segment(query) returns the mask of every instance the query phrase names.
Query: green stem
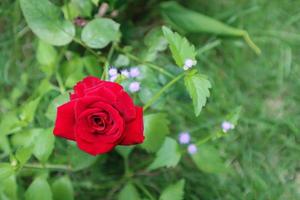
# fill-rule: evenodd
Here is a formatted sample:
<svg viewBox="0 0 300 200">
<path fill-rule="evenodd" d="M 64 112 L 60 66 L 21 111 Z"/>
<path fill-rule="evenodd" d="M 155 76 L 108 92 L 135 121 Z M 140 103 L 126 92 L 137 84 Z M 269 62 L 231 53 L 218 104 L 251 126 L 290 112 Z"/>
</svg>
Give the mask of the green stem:
<svg viewBox="0 0 300 200">
<path fill-rule="evenodd" d="M 242 35 L 244 39 L 246 42 L 250 47 L 257 55 L 261 54 L 261 51 L 259 47 L 257 46 L 256 45 L 251 39 L 248 33 L 249 32 L 243 31 Z"/>
<path fill-rule="evenodd" d="M 92 49 L 90 48 L 86 45 L 79 39 L 77 38 L 73 38 L 74 41 L 85 48 L 91 53 L 97 57 L 100 55 Z"/>
<path fill-rule="evenodd" d="M 129 177 L 130 177 L 131 172 L 130 174 L 129 162 L 128 158 L 124 158 L 124 167 L 125 169 L 124 176 L 128 178 Z"/>
<path fill-rule="evenodd" d="M 155 200 L 155 199 L 152 195 L 148 190 L 141 182 L 135 181 L 135 185 L 143 191 L 145 195 L 147 195 L 150 200 Z"/>
<path fill-rule="evenodd" d="M 198 56 L 204 53 L 205 52 L 210 50 L 216 47 L 221 44 L 221 40 L 215 40 L 211 42 L 202 47 L 197 50 L 197 56 Z"/>
<path fill-rule="evenodd" d="M 120 48 L 121 47 L 116 46 L 116 49 L 127 56 L 128 58 L 141 64 L 143 64 L 157 71 L 158 71 L 163 74 L 171 78 L 174 78 L 175 76 L 162 68 L 162 67 L 155 65 L 155 64 L 144 61 L 137 57 L 127 52 Z"/>
<path fill-rule="evenodd" d="M 197 142 L 196 141 L 196 146 L 200 146 L 200 145 L 205 143 L 209 141 L 212 137 L 212 135 L 210 134 L 208 135 L 202 139 Z"/>
<path fill-rule="evenodd" d="M 185 74 L 186 73 L 182 73 L 180 74 L 173 79 L 168 83 L 153 96 L 146 104 L 143 109 L 144 109 L 144 111 L 152 105 L 162 94 L 164 92 L 170 87 L 182 78 Z"/>
<path fill-rule="evenodd" d="M 104 80 L 108 80 L 108 70 L 111 58 L 113 54 L 114 50 L 114 49 L 116 45 L 117 44 L 113 43 L 109 51 L 108 56 L 105 62 L 104 67 L 104 71 L 103 71 L 101 79 Z"/>
<path fill-rule="evenodd" d="M 65 93 L 65 88 L 62 80 L 58 72 L 55 73 L 57 74 L 55 74 L 57 82 L 58 82 L 60 93 L 63 94 Z"/>
<path fill-rule="evenodd" d="M 72 171 L 72 170 L 71 166 L 64 165 L 54 164 L 46 164 L 42 165 L 44 164 L 34 163 L 30 163 L 23 165 L 23 168 L 34 169 L 44 169 L 55 170 L 59 170 Z"/>
</svg>

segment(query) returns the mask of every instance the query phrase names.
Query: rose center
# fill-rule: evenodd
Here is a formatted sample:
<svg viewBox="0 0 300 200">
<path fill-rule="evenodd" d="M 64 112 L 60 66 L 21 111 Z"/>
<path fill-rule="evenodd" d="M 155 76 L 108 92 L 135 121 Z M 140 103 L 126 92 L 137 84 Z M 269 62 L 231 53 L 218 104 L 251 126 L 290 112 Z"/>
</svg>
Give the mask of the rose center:
<svg viewBox="0 0 300 200">
<path fill-rule="evenodd" d="M 101 131 L 105 129 L 106 127 L 106 121 L 104 117 L 98 116 L 93 116 L 92 118 L 92 122 L 93 126 L 97 131 Z"/>
<path fill-rule="evenodd" d="M 104 124 L 104 120 L 102 118 L 98 117 L 94 117 L 94 119 L 93 119 L 95 124 L 97 124 L 99 126 L 103 126 Z"/>
</svg>

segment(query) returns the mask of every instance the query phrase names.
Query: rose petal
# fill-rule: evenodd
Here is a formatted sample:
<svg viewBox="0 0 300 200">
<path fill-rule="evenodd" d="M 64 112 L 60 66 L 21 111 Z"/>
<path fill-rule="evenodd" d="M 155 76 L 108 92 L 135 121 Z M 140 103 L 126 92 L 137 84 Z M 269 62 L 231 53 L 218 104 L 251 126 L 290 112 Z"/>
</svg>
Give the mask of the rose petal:
<svg viewBox="0 0 300 200">
<path fill-rule="evenodd" d="M 73 140 L 75 140 L 74 130 L 75 120 L 75 115 L 74 110 L 76 102 L 75 101 L 71 101 L 62 105 L 57 108 L 57 116 L 56 118 L 55 127 L 53 131 L 54 135 L 68 139 Z"/>
<path fill-rule="evenodd" d="M 103 154 L 108 152 L 112 150 L 116 145 L 117 144 L 108 144 L 97 142 L 99 143 L 89 143 L 79 138 L 77 140 L 77 146 L 82 150 L 90 154 L 95 156 L 99 154 Z"/>
<path fill-rule="evenodd" d="M 96 142 L 109 143 L 113 143 L 117 144 L 122 138 L 122 134 L 124 130 L 124 123 L 118 111 L 114 108 L 108 104 L 102 102 L 98 102 L 93 105 L 92 108 L 87 109 L 80 114 L 77 119 L 77 123 L 75 128 L 76 138 L 76 139 L 80 138 L 85 141 L 89 143 Z M 112 118 L 113 123 L 105 133 L 95 133 L 93 129 L 88 122 L 88 117 L 94 113 L 101 112 L 103 111 L 109 113 L 111 120 Z"/>
<path fill-rule="evenodd" d="M 101 82 L 102 84 L 102 80 L 96 77 L 90 76 L 88 76 L 81 81 L 76 84 L 73 89 L 74 89 L 74 93 L 69 95 L 71 100 L 81 97 L 83 97 L 85 95 L 85 91 L 88 89 L 100 84 Z"/>
<path fill-rule="evenodd" d="M 86 92 L 86 96 L 96 96 L 101 98 L 103 102 L 108 102 L 106 103 L 114 104 L 116 101 L 117 97 L 112 91 L 105 87 L 99 86 L 100 87 L 96 86 L 98 87 L 91 89 L 93 90 L 89 90 Z"/>
<path fill-rule="evenodd" d="M 116 108 L 120 111 L 122 115 L 125 120 L 125 121 L 129 121 L 135 118 L 136 116 L 136 110 L 133 102 L 131 98 L 126 92 L 122 91 L 118 94 L 117 98 L 116 105 L 115 103 Z"/>
<path fill-rule="evenodd" d="M 75 107 L 75 116 L 77 120 L 79 116 L 79 115 L 87 109 L 92 108 L 93 108 L 93 104 L 98 103 L 105 103 L 109 104 L 110 101 L 115 101 L 114 99 L 104 98 L 106 97 L 94 96 L 85 96 L 85 97 L 78 99 L 78 100 Z"/>
<path fill-rule="evenodd" d="M 135 108 L 136 110 L 136 118 L 125 126 L 125 130 L 123 134 L 124 134 L 124 138 L 120 144 L 123 145 L 129 145 L 142 143 L 144 141 L 144 137 L 143 130 L 144 132 L 143 121 L 143 108 L 141 107 L 136 106 Z"/>
</svg>

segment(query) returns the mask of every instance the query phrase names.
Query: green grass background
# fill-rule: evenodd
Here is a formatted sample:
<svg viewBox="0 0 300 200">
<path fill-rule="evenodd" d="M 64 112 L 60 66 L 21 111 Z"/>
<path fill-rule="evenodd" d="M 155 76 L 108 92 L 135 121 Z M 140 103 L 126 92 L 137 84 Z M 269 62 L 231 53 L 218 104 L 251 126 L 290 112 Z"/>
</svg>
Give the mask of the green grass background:
<svg viewBox="0 0 300 200">
<path fill-rule="evenodd" d="M 241 104 L 243 111 L 236 130 L 230 136 L 216 142 L 223 155 L 232 167 L 229 173 L 216 175 L 204 173 L 193 170 L 194 166 L 189 159 L 185 159 L 182 165 L 185 169 L 179 172 L 188 180 L 185 192 L 185 199 L 238 199 L 273 200 L 277 199 L 288 200 L 300 199 L 300 103 L 300 68 L 299 64 L 300 46 L 300 1 L 294 0 L 203 0 L 183 2 L 186 6 L 228 23 L 248 30 L 253 39 L 263 51 L 259 57 L 253 53 L 242 40 L 231 38 L 220 38 L 221 44 L 199 56 L 202 71 L 207 74 L 213 85 L 212 93 L 207 106 L 198 118 L 191 120 L 200 123 L 201 131 L 192 132 L 194 136 L 205 133 L 207 124 L 221 122 L 225 114 Z M 2 108 L 8 102 L 4 99 L 8 93 L 12 92 L 15 85 L 21 84 L 22 73 L 26 72 L 38 79 L 39 75 L 32 63 L 35 58 L 33 46 L 34 36 L 30 35 L 20 12 L 10 0 L 0 0 L 0 80 L 1 88 L 0 92 Z M 188 37 L 200 49 L 206 42 L 218 39 L 214 36 L 197 36 L 193 35 Z M 34 81 L 24 89 L 28 95 L 38 81 Z M 168 171 L 163 178 L 168 179 Z"/>
</svg>

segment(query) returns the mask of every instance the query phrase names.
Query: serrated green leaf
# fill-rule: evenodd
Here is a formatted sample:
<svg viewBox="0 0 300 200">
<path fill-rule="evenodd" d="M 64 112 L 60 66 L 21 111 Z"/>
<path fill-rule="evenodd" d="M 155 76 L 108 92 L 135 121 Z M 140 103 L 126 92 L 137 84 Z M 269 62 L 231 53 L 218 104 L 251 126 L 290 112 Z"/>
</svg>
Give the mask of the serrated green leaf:
<svg viewBox="0 0 300 200">
<path fill-rule="evenodd" d="M 155 159 L 148 168 L 148 170 L 151 170 L 156 169 L 162 167 L 175 167 L 178 163 L 180 161 L 181 155 L 178 144 L 177 143 L 174 139 L 167 137 L 164 142 L 162 146 L 156 154 L 156 158 Z"/>
<path fill-rule="evenodd" d="M 186 59 L 190 59 L 195 60 L 196 53 L 195 48 L 192 44 L 190 44 L 186 38 L 179 35 L 178 33 L 174 32 L 173 32 L 168 28 L 164 26 L 162 29 L 164 35 L 168 42 L 170 50 L 171 50 L 172 56 L 176 63 L 179 67 L 183 67 Z"/>
<path fill-rule="evenodd" d="M 31 184 L 27 190 L 25 194 L 25 200 L 52 200 L 52 194 L 51 189 L 46 179 L 45 181 L 45 178 L 39 177 L 38 177 L 34 179 L 34 180 Z"/>
<path fill-rule="evenodd" d="M 119 28 L 119 24 L 110 19 L 100 18 L 91 21 L 85 26 L 82 32 L 81 37 L 82 41 L 88 46 L 92 48 L 103 48 L 109 44 L 109 43 L 114 41 L 118 41 L 119 37 L 120 37 Z"/>
<path fill-rule="evenodd" d="M 35 145 L 33 151 L 34 156 L 40 161 L 44 163 L 47 161 L 53 150 L 54 146 L 54 140 L 55 142 L 54 136 L 51 129 L 46 129 L 42 131 L 36 137 Z"/>
<path fill-rule="evenodd" d="M 57 58 L 57 53 L 55 48 L 51 45 L 41 40 L 39 40 L 38 45 L 36 56 L 39 63 L 43 65 L 49 65 L 47 66 L 54 64 Z"/>
<path fill-rule="evenodd" d="M 169 120 L 167 119 L 167 115 L 163 113 L 157 113 L 155 114 L 151 114 L 144 116 L 144 127 L 145 139 L 141 147 L 149 152 L 155 152 L 160 148 L 164 141 L 167 134 L 169 134 L 169 130 L 168 126 L 169 124 Z"/>
<path fill-rule="evenodd" d="M 75 28 L 73 24 L 69 21 L 62 19 L 62 13 L 59 7 L 57 7 L 53 4 L 47 0 L 20 0 L 21 7 L 26 20 L 29 26 L 36 35 L 43 40 L 50 44 L 55 45 L 59 45 L 57 46 L 64 45 L 70 43 L 75 35 Z"/>
<path fill-rule="evenodd" d="M 198 152 L 194 154 L 193 153 L 192 158 L 199 170 L 210 173 L 218 173 L 222 172 L 226 170 L 226 167 L 224 163 L 219 155 L 219 153 L 216 148 L 211 145 L 207 144 L 202 144 L 204 145 L 199 146 L 197 151 Z"/>
<path fill-rule="evenodd" d="M 169 185 L 166 189 L 164 189 L 159 199 L 160 200 L 183 200 L 184 192 L 184 190 L 185 180 L 183 179 L 173 184 Z"/>
<path fill-rule="evenodd" d="M 6 163 L 0 163 L 0 182 L 2 179 L 2 181 L 9 177 L 13 174 L 14 174 L 14 170 L 12 166 L 10 165 L 12 164 Z"/>
<path fill-rule="evenodd" d="M 133 184 L 131 183 L 127 183 L 125 186 L 120 192 L 118 196 L 118 200 L 141 200 L 141 198 L 137 190 Z"/>
<path fill-rule="evenodd" d="M 28 161 L 32 154 L 33 150 L 33 146 L 31 144 L 30 146 L 22 147 L 18 148 L 16 152 L 16 155 L 15 156 L 17 160 L 18 160 L 21 165 L 25 164 Z"/>
<path fill-rule="evenodd" d="M 60 95 L 55 98 L 49 103 L 48 108 L 45 115 L 46 115 L 47 118 L 54 122 L 56 117 L 57 107 L 61 105 L 69 100 L 69 94 L 67 93 Z"/>
<path fill-rule="evenodd" d="M 74 190 L 71 182 L 68 176 L 64 176 L 55 180 L 52 185 L 53 200 L 73 200 L 74 198 Z"/>
<path fill-rule="evenodd" d="M 206 103 L 207 99 L 210 95 L 209 88 L 211 88 L 211 84 L 210 83 L 205 76 L 192 72 L 191 72 L 187 75 L 186 75 L 184 80 L 185 82 L 186 87 L 192 99 L 194 107 L 195 114 L 197 117 L 200 113 L 202 109 L 202 108 Z"/>
</svg>

